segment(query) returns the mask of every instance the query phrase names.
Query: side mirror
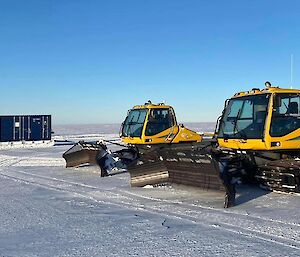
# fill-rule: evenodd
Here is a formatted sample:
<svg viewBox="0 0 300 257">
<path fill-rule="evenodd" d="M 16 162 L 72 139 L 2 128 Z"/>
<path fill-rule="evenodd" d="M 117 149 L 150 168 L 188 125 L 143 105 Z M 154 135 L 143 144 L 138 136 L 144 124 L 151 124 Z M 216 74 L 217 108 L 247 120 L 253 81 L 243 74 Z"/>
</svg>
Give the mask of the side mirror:
<svg viewBox="0 0 300 257">
<path fill-rule="evenodd" d="M 124 135 L 123 130 L 125 121 L 124 120 L 121 124 L 119 131 L 119 137 L 125 136 Z"/>
</svg>

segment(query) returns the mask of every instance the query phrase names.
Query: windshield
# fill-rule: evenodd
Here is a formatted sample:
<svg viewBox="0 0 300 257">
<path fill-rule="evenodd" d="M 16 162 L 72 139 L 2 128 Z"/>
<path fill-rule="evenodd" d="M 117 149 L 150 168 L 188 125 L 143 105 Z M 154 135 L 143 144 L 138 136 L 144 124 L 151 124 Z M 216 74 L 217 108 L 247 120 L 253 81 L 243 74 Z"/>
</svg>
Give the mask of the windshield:
<svg viewBox="0 0 300 257">
<path fill-rule="evenodd" d="M 130 111 L 127 117 L 124 122 L 122 130 L 122 136 L 137 137 L 141 137 L 144 123 L 147 112 L 147 109 L 133 109 L 135 110 L 130 110 Z"/>
<path fill-rule="evenodd" d="M 263 135 L 265 122 L 270 95 L 268 94 L 264 94 L 258 95 L 247 96 L 239 98 L 229 100 L 229 102 L 225 109 L 225 111 L 220 123 L 219 132 L 219 138 L 255 139 L 262 139 Z"/>
<path fill-rule="evenodd" d="M 300 94 L 276 94 L 274 100 L 274 105 L 271 124 L 270 135 L 274 137 L 284 136 L 299 128 L 300 128 Z"/>
</svg>

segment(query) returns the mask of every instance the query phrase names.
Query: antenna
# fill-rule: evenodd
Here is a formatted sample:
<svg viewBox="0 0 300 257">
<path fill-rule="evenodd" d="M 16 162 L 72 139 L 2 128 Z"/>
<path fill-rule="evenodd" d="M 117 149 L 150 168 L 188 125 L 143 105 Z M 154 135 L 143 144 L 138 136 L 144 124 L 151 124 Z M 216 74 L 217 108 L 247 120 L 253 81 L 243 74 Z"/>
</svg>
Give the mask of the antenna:
<svg viewBox="0 0 300 257">
<path fill-rule="evenodd" d="M 293 86 L 293 54 L 291 54 L 291 58 L 290 63 L 291 61 L 291 68 L 290 66 L 291 70 L 290 72 L 291 74 L 291 82 L 290 80 L 291 86 L 290 87 L 292 90 Z"/>
</svg>

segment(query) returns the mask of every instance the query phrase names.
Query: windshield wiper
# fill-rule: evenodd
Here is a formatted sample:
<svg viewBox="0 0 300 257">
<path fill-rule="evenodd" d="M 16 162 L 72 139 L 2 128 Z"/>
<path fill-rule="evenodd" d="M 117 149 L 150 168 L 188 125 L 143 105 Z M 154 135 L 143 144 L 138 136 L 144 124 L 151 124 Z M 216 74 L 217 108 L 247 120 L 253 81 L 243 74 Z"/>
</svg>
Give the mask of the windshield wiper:
<svg viewBox="0 0 300 257">
<path fill-rule="evenodd" d="M 246 135 L 245 131 L 239 129 L 238 125 L 238 121 L 240 117 L 242 108 L 238 111 L 238 113 L 236 119 L 234 120 L 234 124 L 233 133 L 237 135 L 239 135 L 243 138 L 241 139 L 247 140 L 247 133 Z"/>
<path fill-rule="evenodd" d="M 242 108 L 240 108 L 235 119 L 233 120 L 234 122 L 233 133 L 237 133 L 237 127 L 238 129 L 237 124 L 237 123 L 239 119 L 241 112 Z"/>
</svg>

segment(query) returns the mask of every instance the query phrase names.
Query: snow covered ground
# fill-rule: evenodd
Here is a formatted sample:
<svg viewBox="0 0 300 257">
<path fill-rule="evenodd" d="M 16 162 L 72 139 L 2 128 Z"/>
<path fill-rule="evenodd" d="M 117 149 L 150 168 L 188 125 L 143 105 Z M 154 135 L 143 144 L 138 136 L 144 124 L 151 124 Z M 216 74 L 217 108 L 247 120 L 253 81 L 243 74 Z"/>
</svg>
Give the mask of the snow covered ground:
<svg viewBox="0 0 300 257">
<path fill-rule="evenodd" d="M 270 193 L 255 187 L 245 186 L 238 188 L 237 206 L 230 209 L 222 209 L 224 194 L 176 186 L 168 186 L 151 188 L 130 188 L 128 173 L 121 173 L 100 179 L 98 167 L 66 168 L 61 154 L 71 146 L 53 146 L 53 147 L 34 149 L 13 149 L 0 151 L 0 257 L 17 256 L 281 256 L 300 256 L 300 196 L 274 193 Z M 114 138 L 114 135 L 92 135 L 96 137 L 104 137 Z M 85 135 L 77 135 L 73 139 L 87 138 Z"/>
</svg>

